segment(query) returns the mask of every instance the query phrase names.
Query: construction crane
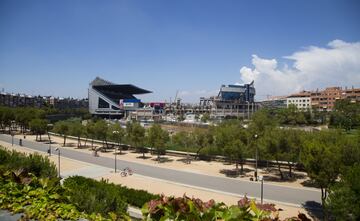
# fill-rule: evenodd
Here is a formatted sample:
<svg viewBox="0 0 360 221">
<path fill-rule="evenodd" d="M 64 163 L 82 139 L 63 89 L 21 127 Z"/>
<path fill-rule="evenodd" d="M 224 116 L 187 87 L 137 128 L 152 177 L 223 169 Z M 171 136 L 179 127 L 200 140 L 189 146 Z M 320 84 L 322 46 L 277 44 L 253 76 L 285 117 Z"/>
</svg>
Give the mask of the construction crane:
<svg viewBox="0 0 360 221">
<path fill-rule="evenodd" d="M 176 103 L 179 90 L 177 90 L 176 93 L 174 100 L 175 105 Z"/>
</svg>

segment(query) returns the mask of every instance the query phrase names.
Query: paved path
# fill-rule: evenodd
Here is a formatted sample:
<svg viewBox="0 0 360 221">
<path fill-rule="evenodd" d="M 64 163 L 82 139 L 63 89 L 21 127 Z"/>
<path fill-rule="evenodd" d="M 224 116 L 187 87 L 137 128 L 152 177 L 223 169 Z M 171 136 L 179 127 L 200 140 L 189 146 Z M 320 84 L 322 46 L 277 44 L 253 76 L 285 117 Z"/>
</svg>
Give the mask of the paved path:
<svg viewBox="0 0 360 221">
<path fill-rule="evenodd" d="M 136 174 L 186 185 L 210 190 L 218 192 L 224 192 L 225 194 L 242 195 L 246 194 L 251 197 L 255 197 L 260 198 L 260 183 L 246 181 L 236 180 L 229 178 L 225 178 L 192 173 L 183 171 L 163 168 L 127 161 L 118 160 L 117 161 L 118 168 L 131 167 Z M 264 183 L 264 199 L 275 202 L 285 203 L 283 204 L 303 205 L 307 202 L 321 202 L 321 193 L 317 190 L 288 187 Z M 114 159 L 106 157 L 94 157 L 89 153 L 85 153 L 69 149 L 61 148 L 61 155 L 68 158 L 93 164 L 108 168 L 114 168 Z M 23 140 L 23 146 L 27 147 L 34 150 L 45 152 L 48 150 L 48 145 L 28 140 Z M 11 136 L 1 134 L 0 139 L 11 144 Z M 14 138 L 14 143 L 18 144 L 20 139 Z"/>
</svg>

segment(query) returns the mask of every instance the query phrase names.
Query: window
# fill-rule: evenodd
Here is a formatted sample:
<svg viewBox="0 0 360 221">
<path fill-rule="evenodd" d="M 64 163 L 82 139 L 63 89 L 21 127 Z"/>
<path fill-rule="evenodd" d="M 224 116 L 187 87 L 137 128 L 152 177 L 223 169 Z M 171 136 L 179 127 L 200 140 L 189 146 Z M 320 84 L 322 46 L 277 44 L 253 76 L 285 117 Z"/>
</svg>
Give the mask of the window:
<svg viewBox="0 0 360 221">
<path fill-rule="evenodd" d="M 110 106 L 108 102 L 107 102 L 101 98 L 99 96 L 98 104 L 98 108 L 109 108 L 109 106 Z"/>
</svg>

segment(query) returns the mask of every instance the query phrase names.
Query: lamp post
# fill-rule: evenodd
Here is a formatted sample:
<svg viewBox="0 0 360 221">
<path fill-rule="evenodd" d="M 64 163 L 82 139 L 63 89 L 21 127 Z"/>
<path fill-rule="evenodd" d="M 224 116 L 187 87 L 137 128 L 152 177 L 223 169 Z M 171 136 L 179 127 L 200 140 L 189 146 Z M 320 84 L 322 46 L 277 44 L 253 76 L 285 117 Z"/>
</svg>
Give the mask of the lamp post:
<svg viewBox="0 0 360 221">
<path fill-rule="evenodd" d="M 13 131 L 11 131 L 12 143 L 12 147 L 14 143 L 14 135 L 15 135 Z"/>
<path fill-rule="evenodd" d="M 263 185 L 264 179 L 263 181 L 263 176 L 259 176 L 259 180 L 261 181 L 261 204 L 263 204 Z"/>
<path fill-rule="evenodd" d="M 116 146 L 115 148 L 115 160 L 114 164 L 115 170 L 115 174 L 117 171 L 117 159 Z M 113 131 L 113 134 L 117 134 L 120 132 L 118 131 Z"/>
<path fill-rule="evenodd" d="M 257 178 L 258 170 L 258 150 L 256 142 L 256 140 L 258 136 L 257 134 L 254 135 L 255 145 L 256 150 L 255 157 L 255 181 L 258 181 L 258 176 Z"/>
<path fill-rule="evenodd" d="M 55 151 L 58 151 L 58 177 L 61 178 L 60 173 L 60 149 L 58 148 L 56 148 Z"/>
<path fill-rule="evenodd" d="M 51 156 L 51 142 L 49 142 L 49 146 L 48 151 L 49 156 Z"/>
<path fill-rule="evenodd" d="M 115 166 L 114 164 L 115 168 L 115 174 L 117 171 L 117 158 L 116 147 L 115 149 Z"/>
<path fill-rule="evenodd" d="M 250 119 L 249 110 L 250 112 L 249 107 L 249 101 L 246 101 L 247 105 L 247 117 L 248 121 Z"/>
</svg>

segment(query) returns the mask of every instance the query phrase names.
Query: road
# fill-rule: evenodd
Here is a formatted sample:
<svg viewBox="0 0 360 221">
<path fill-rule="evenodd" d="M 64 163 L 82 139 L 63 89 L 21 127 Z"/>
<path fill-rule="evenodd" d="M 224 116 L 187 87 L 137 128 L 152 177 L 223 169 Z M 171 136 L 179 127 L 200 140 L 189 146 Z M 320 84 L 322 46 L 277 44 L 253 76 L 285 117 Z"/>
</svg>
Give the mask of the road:
<svg viewBox="0 0 360 221">
<path fill-rule="evenodd" d="M 214 176 L 205 175 L 194 173 L 176 170 L 157 167 L 133 162 L 125 161 L 118 159 L 117 162 L 118 168 L 123 168 L 128 167 L 132 168 L 135 173 L 140 175 L 168 181 L 191 186 L 208 189 L 213 191 L 239 195 L 243 195 L 247 194 L 250 197 L 260 198 L 260 182 L 252 182 Z M 280 203 L 299 205 L 306 205 L 306 202 L 312 202 L 321 203 L 321 195 L 320 191 L 307 188 L 295 188 L 283 186 L 264 183 L 264 199 L 275 202 Z M 109 168 L 114 168 L 114 159 L 106 157 L 94 157 L 89 153 L 85 153 L 69 149 L 61 148 L 61 156 Z M 23 139 L 23 146 L 38 151 L 47 152 L 48 148 L 47 144 L 40 143 Z M 0 134 L 0 140 L 11 143 L 12 136 Z M 19 144 L 19 139 L 14 138 L 14 143 Z"/>
</svg>

